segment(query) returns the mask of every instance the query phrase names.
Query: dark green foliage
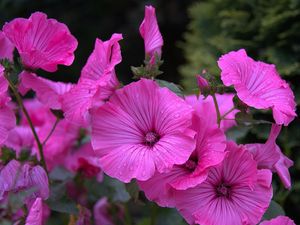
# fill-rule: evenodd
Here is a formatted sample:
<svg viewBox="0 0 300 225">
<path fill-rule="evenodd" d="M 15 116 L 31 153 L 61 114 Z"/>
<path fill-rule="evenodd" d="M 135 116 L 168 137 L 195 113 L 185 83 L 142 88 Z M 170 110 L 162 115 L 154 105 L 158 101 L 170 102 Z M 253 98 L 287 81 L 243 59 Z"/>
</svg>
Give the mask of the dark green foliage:
<svg viewBox="0 0 300 225">
<path fill-rule="evenodd" d="M 189 10 L 191 21 L 185 34 L 186 43 L 180 45 L 185 53 L 187 64 L 179 68 L 184 78 L 182 82 L 186 88 L 192 89 L 195 85 L 194 76 L 203 69 L 207 69 L 211 74 L 219 74 L 216 61 L 224 53 L 241 48 L 245 48 L 250 56 L 258 60 L 262 60 L 276 65 L 281 75 L 286 76 L 294 76 L 300 74 L 300 45 L 299 41 L 300 35 L 300 1 L 294 0 L 255 0 L 251 1 L 243 0 L 234 1 L 226 0 L 213 0 L 209 1 L 202 1 L 198 3 L 192 4 Z"/>
</svg>

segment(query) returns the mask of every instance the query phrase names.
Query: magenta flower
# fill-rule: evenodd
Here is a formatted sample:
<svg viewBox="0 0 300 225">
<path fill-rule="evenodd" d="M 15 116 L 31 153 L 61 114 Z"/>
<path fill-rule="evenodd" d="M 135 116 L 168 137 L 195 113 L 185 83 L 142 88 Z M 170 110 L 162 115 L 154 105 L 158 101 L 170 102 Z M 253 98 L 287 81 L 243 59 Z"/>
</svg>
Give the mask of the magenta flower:
<svg viewBox="0 0 300 225">
<path fill-rule="evenodd" d="M 98 181 L 101 182 L 103 179 L 103 173 L 100 167 L 99 159 L 97 158 L 95 153 L 92 148 L 91 143 L 87 143 L 85 144 L 79 148 L 69 152 L 69 153 L 66 158 L 65 156 L 64 166 L 69 170 L 76 173 L 77 172 L 82 172 L 85 177 L 90 178 L 96 176 Z"/>
<path fill-rule="evenodd" d="M 222 71 L 221 76 L 224 85 L 229 86 L 233 85 L 239 98 L 246 104 L 257 109 L 272 109 L 274 118 L 277 124 L 283 124 L 286 126 L 293 120 L 296 115 L 295 110 L 296 103 L 295 102 L 293 93 L 289 86 L 285 81 L 281 79 L 274 65 L 263 63 L 264 62 L 254 61 L 252 58 L 248 57 L 245 50 L 243 49 L 237 51 L 233 51 L 224 55 L 219 59 L 218 64 Z"/>
<path fill-rule="evenodd" d="M 192 107 L 185 103 L 185 101 L 177 96 L 166 88 L 160 88 L 154 81 L 142 79 L 140 81 L 132 83 L 116 91 L 115 93 L 106 104 L 92 112 L 92 135 L 91 139 L 93 148 L 100 159 L 100 163 L 103 170 L 107 174 L 124 182 L 128 182 L 133 178 L 144 181 L 152 177 L 156 171 L 161 173 L 166 172 L 172 168 L 174 164 L 182 164 L 186 162 L 191 154 L 195 147 L 195 142 L 193 138 L 196 133 L 188 127 L 191 125 Z"/>
<path fill-rule="evenodd" d="M 208 89 L 209 85 L 208 81 L 201 75 L 197 74 L 199 75 L 196 75 L 197 83 L 199 90 L 202 92 Z"/>
<path fill-rule="evenodd" d="M 50 170 L 56 166 L 64 163 L 64 160 L 68 153 L 75 143 L 79 134 L 79 126 L 71 123 L 65 119 L 61 119 L 58 123 L 55 129 L 52 134 L 48 139 L 43 148 L 47 166 L 48 170 Z M 37 132 L 37 134 L 42 144 L 47 138 L 54 125 L 56 118 L 47 107 L 35 99 L 29 99 L 24 101 L 25 106 L 29 114 L 29 116 Z M 33 155 L 40 157 L 37 145 L 35 141 L 33 146 L 31 150 Z M 20 123 L 25 127 L 29 127 L 27 120 L 22 113 Z M 22 143 L 26 143 L 26 140 L 22 139 Z M 21 138 L 27 138 L 24 136 Z"/>
<path fill-rule="evenodd" d="M 34 198 L 39 197 L 46 200 L 49 196 L 49 191 L 48 178 L 46 173 L 42 167 L 38 166 L 32 166 L 27 163 L 23 165 L 19 162 L 15 160 L 11 160 L 6 166 L 1 169 L 0 174 L 0 201 L 4 200 L 9 192 L 15 193 L 22 190 L 30 189 L 34 189 L 34 192 L 30 196 L 26 197 L 26 201 L 29 201 Z"/>
<path fill-rule="evenodd" d="M 1 30 L 0 33 L 0 59 L 4 59 L 6 58 L 10 60 L 11 62 L 13 59 L 13 54 L 14 46 L 5 35 Z"/>
<path fill-rule="evenodd" d="M 78 84 L 73 87 L 70 91 L 63 96 L 63 109 L 65 117 L 69 120 L 81 124 L 87 124 L 89 121 L 89 109 L 103 105 L 110 97 L 119 86 L 119 82 L 115 74 L 114 69 L 115 65 L 121 62 L 121 54 L 119 42 L 122 38 L 122 34 L 113 34 L 110 40 L 104 42 L 99 39 L 96 39 L 94 51 L 92 53 L 82 71 Z"/>
<path fill-rule="evenodd" d="M 161 51 L 163 44 L 163 39 L 161 33 L 160 33 L 157 21 L 155 12 L 155 8 L 151 6 L 146 6 L 145 9 L 145 15 L 144 19 L 141 24 L 139 29 L 140 33 L 144 40 L 145 51 L 146 55 L 148 55 L 151 63 L 155 60 L 155 55 L 157 55 L 160 59 L 161 55 Z"/>
<path fill-rule="evenodd" d="M 211 96 L 206 97 L 205 99 L 201 94 L 198 98 L 196 95 L 189 95 L 191 96 L 186 96 L 186 102 L 193 106 L 198 115 L 201 115 L 206 118 L 207 121 L 213 126 L 217 124 L 217 115 L 215 106 L 213 100 Z M 216 96 L 221 115 L 226 115 L 224 114 L 228 112 L 234 107 L 233 100 L 234 94 L 230 94 L 228 93 L 226 94 L 216 94 Z M 229 113 L 225 116 L 225 120 L 221 120 L 220 128 L 224 131 L 225 131 L 232 127 L 236 125 L 235 118 L 235 114 L 239 111 L 235 109 Z M 209 117 L 206 115 L 210 115 Z"/>
<path fill-rule="evenodd" d="M 169 190 L 171 187 L 178 190 L 185 190 L 198 185 L 205 181 L 208 175 L 210 168 L 220 163 L 224 159 L 226 146 L 224 133 L 219 129 L 218 129 L 216 124 L 212 125 L 209 122 L 205 117 L 201 117 L 196 114 L 193 117 L 191 128 L 197 132 L 196 137 L 196 148 L 190 157 L 188 161 L 181 165 L 175 165 L 170 172 L 162 173 L 156 173 L 153 177 L 146 181 L 140 181 L 139 184 L 140 188 L 144 191 L 148 199 L 156 202 L 161 206 L 166 206 L 170 207 L 174 205 L 172 198 L 169 194 Z"/>
<path fill-rule="evenodd" d="M 8 95 L 7 91 L 8 87 L 8 83 L 5 77 L 4 76 L 4 68 L 0 63 L 0 145 L 4 143 L 8 137 L 9 132 L 14 128 L 16 124 L 16 120 L 14 112 L 8 104 L 10 100 L 10 98 Z"/>
<path fill-rule="evenodd" d="M 279 216 L 275 218 L 270 220 L 271 221 L 264 221 L 261 223 L 259 224 L 262 225 L 297 225 L 294 222 L 294 221 L 289 218 L 285 216 Z"/>
<path fill-rule="evenodd" d="M 58 64 L 70 66 L 74 59 L 74 52 L 77 47 L 77 40 L 71 34 L 67 26 L 53 19 L 48 19 L 46 14 L 39 12 L 35 12 L 28 19 L 22 18 L 17 18 L 8 23 L 3 26 L 3 31 L 18 51 L 22 60 L 23 65 L 27 68 L 32 69 L 36 69 L 40 68 L 49 72 L 53 72 L 57 70 L 57 66 Z"/>
<path fill-rule="evenodd" d="M 228 142 L 227 147 L 227 156 L 222 163 L 211 169 L 206 180 L 201 184 L 195 187 L 183 191 L 173 190 L 173 197 L 177 208 L 187 221 L 191 224 L 195 223 L 203 225 L 210 225 L 221 224 L 226 225 L 257 224 L 268 207 L 272 197 L 272 185 L 271 187 L 272 173 L 268 170 L 258 170 L 256 162 L 252 158 L 251 154 L 243 148 L 237 146 L 233 142 Z"/>
<path fill-rule="evenodd" d="M 89 209 L 85 207 L 81 206 L 79 208 L 79 214 L 76 222 L 75 225 L 91 225 L 91 213 Z"/>
<path fill-rule="evenodd" d="M 36 199 L 30 209 L 28 215 L 26 219 L 25 225 L 42 225 L 43 223 L 43 203 L 41 198 L 36 198 Z"/>
<path fill-rule="evenodd" d="M 66 119 L 59 121 L 54 131 L 44 146 L 44 153 L 48 169 L 50 170 L 56 166 L 64 163 L 65 158 L 72 147 L 74 146 L 79 135 L 79 126 L 69 123 Z M 41 141 L 44 142 L 48 136 L 54 124 L 47 123 L 38 130 L 38 135 Z M 39 156 L 39 152 L 36 144 L 32 150 Z"/>
<path fill-rule="evenodd" d="M 95 225 L 114 225 L 111 215 L 110 215 L 108 210 L 109 206 L 110 206 L 106 197 L 102 197 L 104 198 L 99 199 L 94 206 L 93 212 L 94 216 Z"/>
<path fill-rule="evenodd" d="M 293 161 L 292 161 L 282 153 L 279 147 L 276 143 L 276 139 L 280 132 L 281 126 L 274 124 L 273 123 L 268 140 L 265 144 L 246 144 L 245 146 L 252 154 L 255 160 L 257 161 L 259 169 L 270 169 L 278 174 L 282 182 L 286 188 L 290 189 L 291 185 L 291 178 L 288 169 L 293 165 Z"/>
<path fill-rule="evenodd" d="M 15 150 L 18 157 L 22 150 L 31 150 L 35 140 L 34 139 L 31 129 L 27 126 L 17 126 L 9 132 L 7 140 L 5 141 L 3 145 L 4 145 Z"/>
<path fill-rule="evenodd" d="M 34 73 L 26 72 L 28 71 L 24 71 L 19 75 L 20 81 L 19 90 L 22 95 L 24 95 L 31 89 L 35 91 L 38 100 L 43 104 L 48 107 L 52 109 L 56 109 L 57 110 L 62 108 L 62 96 L 67 92 L 73 87 L 73 85 L 69 83 L 58 82 L 54 82 L 50 80 L 40 77 L 36 76 Z"/>
</svg>

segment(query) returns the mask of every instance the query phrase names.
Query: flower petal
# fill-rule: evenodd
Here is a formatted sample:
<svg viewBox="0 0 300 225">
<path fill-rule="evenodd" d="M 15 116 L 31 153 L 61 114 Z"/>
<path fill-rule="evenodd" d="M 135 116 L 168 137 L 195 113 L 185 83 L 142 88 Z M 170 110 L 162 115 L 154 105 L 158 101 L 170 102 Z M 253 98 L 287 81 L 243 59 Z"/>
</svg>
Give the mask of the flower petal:
<svg viewBox="0 0 300 225">
<path fill-rule="evenodd" d="M 283 124 L 286 126 L 293 120 L 296 115 L 295 110 L 296 104 L 294 99 L 294 95 L 288 84 L 283 80 L 280 77 L 276 70 L 274 65 L 267 64 L 262 62 L 257 62 L 248 57 L 245 50 L 243 49 L 237 51 L 233 51 L 224 55 L 218 60 L 218 64 L 221 70 L 221 78 L 224 84 L 227 86 L 233 85 L 237 92 L 238 97 L 245 103 L 250 106 L 259 109 L 266 109 L 271 108 L 273 111 L 273 116 L 277 124 Z"/>
<path fill-rule="evenodd" d="M 23 64 L 27 67 L 33 69 L 41 68 L 49 72 L 53 72 L 57 70 L 57 65 L 60 64 L 70 66 L 74 59 L 74 52 L 77 47 L 77 41 L 71 34 L 67 26 L 53 19 L 48 19 L 46 14 L 39 12 L 35 12 L 27 19 L 21 18 L 17 18 L 4 25 L 3 30 L 4 33 L 15 46 L 20 54 Z"/>
</svg>

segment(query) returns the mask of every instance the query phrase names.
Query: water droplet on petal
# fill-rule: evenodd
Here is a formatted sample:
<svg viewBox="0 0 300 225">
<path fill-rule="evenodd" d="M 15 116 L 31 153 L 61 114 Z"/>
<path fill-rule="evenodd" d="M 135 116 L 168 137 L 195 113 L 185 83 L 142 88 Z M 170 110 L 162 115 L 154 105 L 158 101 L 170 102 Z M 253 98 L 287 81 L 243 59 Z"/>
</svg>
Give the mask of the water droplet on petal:
<svg viewBox="0 0 300 225">
<path fill-rule="evenodd" d="M 180 116 L 177 112 L 174 116 L 175 118 L 179 118 Z"/>
</svg>

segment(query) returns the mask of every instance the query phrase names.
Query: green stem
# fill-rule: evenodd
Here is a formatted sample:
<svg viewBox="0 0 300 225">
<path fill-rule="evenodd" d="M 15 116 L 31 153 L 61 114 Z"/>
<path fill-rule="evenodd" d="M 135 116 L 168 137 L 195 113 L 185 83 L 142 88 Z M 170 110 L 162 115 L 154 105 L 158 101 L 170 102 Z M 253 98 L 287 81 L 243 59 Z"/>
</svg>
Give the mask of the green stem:
<svg viewBox="0 0 300 225">
<path fill-rule="evenodd" d="M 220 124 L 222 119 L 221 116 L 219 108 L 216 97 L 216 96 L 213 92 L 212 96 L 214 104 L 216 109 L 217 117 L 217 123 L 219 128 L 220 128 Z"/>
<path fill-rule="evenodd" d="M 234 110 L 235 110 L 235 107 L 232 108 L 223 115 L 222 115 L 220 119 L 222 120 L 226 118 L 226 116 Z"/>
<path fill-rule="evenodd" d="M 57 117 L 55 122 L 51 130 L 48 135 L 43 142 L 42 145 L 43 147 L 45 145 L 55 130 L 56 127 L 60 120 L 58 117 Z"/>
<path fill-rule="evenodd" d="M 129 210 L 128 203 L 126 203 L 124 204 L 125 218 L 125 222 L 124 220 L 125 225 L 132 225 L 132 222 Z"/>
<path fill-rule="evenodd" d="M 157 211 L 158 209 L 156 205 L 155 204 L 154 202 L 151 206 L 151 212 L 150 225 L 155 225 L 156 223 L 157 215 Z"/>
<path fill-rule="evenodd" d="M 43 147 L 41 142 L 36 132 L 32 122 L 30 118 L 29 114 L 24 104 L 20 95 L 16 89 L 14 85 L 10 80 L 7 74 L 8 73 L 4 73 L 5 78 L 6 78 L 13 93 L 16 98 L 16 100 L 18 104 L 21 108 L 28 122 L 33 134 L 34 138 L 36 141 L 38 148 L 41 160 L 40 161 L 48 176 L 48 172 L 46 164 L 45 159 L 43 152 Z"/>
</svg>

